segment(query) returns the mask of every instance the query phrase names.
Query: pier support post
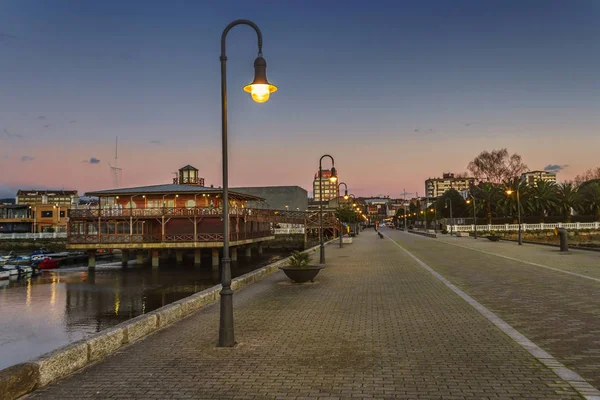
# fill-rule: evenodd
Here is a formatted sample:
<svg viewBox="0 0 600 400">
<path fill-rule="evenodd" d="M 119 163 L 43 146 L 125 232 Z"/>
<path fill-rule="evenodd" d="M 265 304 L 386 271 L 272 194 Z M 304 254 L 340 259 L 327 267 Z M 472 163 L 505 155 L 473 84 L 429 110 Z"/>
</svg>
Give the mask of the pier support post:
<svg viewBox="0 0 600 400">
<path fill-rule="evenodd" d="M 194 249 L 194 265 L 196 266 L 200 266 L 201 264 L 201 249 Z"/>
<path fill-rule="evenodd" d="M 176 262 L 178 264 L 182 264 L 183 260 L 183 254 L 184 256 L 183 250 L 175 250 Z"/>
<path fill-rule="evenodd" d="M 259 257 L 260 256 L 262 256 L 263 252 L 263 246 L 262 242 L 259 242 L 258 245 L 257 249 Z"/>
<path fill-rule="evenodd" d="M 245 258 L 248 260 L 250 260 L 252 255 L 252 249 L 250 245 L 249 245 L 245 247 Z"/>
<path fill-rule="evenodd" d="M 127 267 L 129 259 L 129 250 L 124 249 L 120 252 L 122 252 L 121 263 L 122 267 Z"/>
<path fill-rule="evenodd" d="M 212 248 L 212 269 L 214 270 L 218 270 L 219 268 L 219 249 L 217 248 Z"/>
<path fill-rule="evenodd" d="M 96 250 L 88 250 L 88 267 L 91 268 L 95 268 L 96 266 Z"/>
<path fill-rule="evenodd" d="M 231 257 L 231 261 L 233 262 L 237 262 L 238 260 L 238 256 L 237 247 L 231 247 L 230 249 Z"/>
<path fill-rule="evenodd" d="M 136 264 L 138 265 L 142 265 L 144 262 L 144 255 L 143 251 L 138 251 L 136 254 Z"/>
<path fill-rule="evenodd" d="M 152 268 L 154 269 L 159 267 L 159 251 L 157 250 L 152 250 L 151 260 L 152 264 Z"/>
</svg>

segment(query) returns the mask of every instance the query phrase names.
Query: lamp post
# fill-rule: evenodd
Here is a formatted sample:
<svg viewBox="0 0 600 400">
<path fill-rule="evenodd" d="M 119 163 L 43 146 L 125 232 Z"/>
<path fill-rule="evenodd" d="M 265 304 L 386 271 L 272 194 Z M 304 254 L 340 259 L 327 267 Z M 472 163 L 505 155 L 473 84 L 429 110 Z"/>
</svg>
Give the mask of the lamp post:
<svg viewBox="0 0 600 400">
<path fill-rule="evenodd" d="M 450 205 L 450 218 L 451 222 L 450 229 L 450 234 L 452 237 L 453 233 L 452 229 L 453 225 L 453 217 L 452 206 L 452 202 L 451 198 L 447 198 L 445 201 L 446 207 L 449 201 Z"/>
<path fill-rule="evenodd" d="M 522 240 L 521 221 L 521 214 L 520 209 L 521 211 L 520 200 L 520 194 L 519 189 L 517 186 L 516 195 L 517 199 L 518 217 L 518 245 L 522 245 Z M 506 194 L 510 196 L 514 191 L 510 189 L 508 189 L 507 191 L 506 189 Z"/>
<path fill-rule="evenodd" d="M 341 219 L 341 213 L 340 215 L 340 228 L 339 243 L 339 247 L 342 248 L 343 246 L 343 237 L 342 239 L 343 233 L 343 223 Z M 348 200 L 348 195 L 347 184 L 343 182 L 340 182 L 337 186 L 339 193 L 339 189 L 341 185 L 344 185 L 345 189 L 344 200 Z M 338 202 L 337 207 L 338 205 L 338 212 L 340 209 L 339 196 L 338 198 Z"/>
<path fill-rule="evenodd" d="M 357 222 L 358 216 L 358 214 L 355 219 L 355 228 L 354 226 L 355 233 L 358 237 L 360 228 L 360 223 Z M 352 194 L 347 195 L 354 200 L 352 204 L 358 206 L 358 204 L 354 195 Z M 360 215 L 363 216 L 362 213 L 362 211 L 360 211 Z M 354 211 L 359 211 L 357 206 L 357 210 Z"/>
<path fill-rule="evenodd" d="M 221 278 L 222 289 L 220 293 L 220 310 L 219 347 L 231 347 L 235 346 L 233 319 L 233 292 L 231 288 L 231 278 L 229 246 L 229 234 L 228 171 L 227 111 L 226 57 L 226 38 L 229 31 L 237 25 L 247 25 L 253 28 L 256 33 L 258 42 L 258 55 L 254 62 L 255 75 L 253 82 L 245 86 L 243 90 L 250 93 L 254 101 L 260 103 L 266 102 L 272 93 L 276 91 L 277 87 L 269 83 L 266 77 L 266 62 L 262 55 L 262 33 L 256 24 L 248 20 L 239 19 L 232 22 L 224 29 L 221 38 L 221 53 L 220 57 L 221 69 L 221 98 L 222 120 L 222 161 L 223 183 L 223 252 Z"/>
<path fill-rule="evenodd" d="M 471 195 L 471 199 L 473 200 L 466 200 L 467 205 L 468 204 L 472 201 L 473 205 L 474 225 L 474 239 L 477 239 L 477 223 L 475 198 Z"/>
<path fill-rule="evenodd" d="M 329 180 L 333 183 L 337 182 L 337 174 L 334 165 L 335 164 L 334 159 L 331 155 L 326 154 L 320 157 L 319 164 L 319 191 L 320 195 L 319 204 L 319 214 L 320 236 L 320 263 L 323 264 L 325 263 L 324 237 L 323 226 L 323 202 L 322 179 L 322 162 L 323 158 L 328 157 L 331 159 L 332 163 L 331 174 Z"/>
</svg>

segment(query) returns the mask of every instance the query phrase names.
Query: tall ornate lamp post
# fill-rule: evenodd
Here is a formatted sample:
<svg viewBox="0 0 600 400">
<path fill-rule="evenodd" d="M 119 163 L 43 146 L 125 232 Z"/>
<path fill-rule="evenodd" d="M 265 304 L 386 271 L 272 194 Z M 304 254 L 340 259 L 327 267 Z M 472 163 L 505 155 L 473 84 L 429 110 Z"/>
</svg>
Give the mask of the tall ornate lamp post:
<svg viewBox="0 0 600 400">
<path fill-rule="evenodd" d="M 341 213 L 340 216 L 340 226 L 339 243 L 339 247 L 342 248 L 343 246 L 343 223 L 341 219 Z M 343 195 L 344 200 L 348 200 L 348 195 L 347 184 L 343 182 L 340 182 L 337 187 L 338 187 L 338 192 L 341 185 L 344 185 L 345 189 L 344 196 Z M 340 210 L 339 196 L 338 199 L 338 210 Z"/>
<path fill-rule="evenodd" d="M 477 239 L 477 225 L 476 208 L 475 199 L 471 194 L 471 200 L 467 199 L 466 202 L 468 204 L 472 202 L 473 204 L 474 225 L 474 239 Z"/>
<path fill-rule="evenodd" d="M 450 234 L 452 237 L 453 231 L 452 232 L 453 225 L 452 200 L 451 198 L 447 198 L 445 202 L 446 208 L 448 204 L 449 201 L 450 207 L 450 218 L 451 222 L 450 229 Z"/>
<path fill-rule="evenodd" d="M 257 35 L 258 43 L 258 55 L 254 62 L 255 75 L 253 82 L 244 87 L 244 91 L 249 92 L 253 100 L 259 103 L 265 103 L 269 98 L 271 93 L 276 91 L 277 87 L 269 83 L 266 77 L 266 62 L 262 55 L 262 33 L 256 24 L 248 20 L 236 20 L 227 25 L 222 34 L 221 41 L 221 54 L 220 58 L 221 68 L 222 147 L 223 196 L 223 252 L 221 278 L 222 288 L 220 295 L 220 312 L 219 347 L 231 347 L 235 346 L 233 319 L 233 292 L 231 288 L 231 278 L 229 246 L 229 222 L 228 181 L 228 151 L 227 128 L 227 117 L 226 52 L 226 37 L 230 30 L 237 25 L 247 25 L 253 28 Z"/>
<path fill-rule="evenodd" d="M 331 159 L 332 163 L 331 174 L 329 178 L 330 182 L 334 183 L 337 182 L 337 175 L 336 170 L 334 166 L 335 162 L 333 156 L 326 154 L 320 158 L 319 163 L 319 190 L 320 194 L 319 203 L 319 214 L 320 236 L 320 263 L 323 264 L 325 263 L 324 235 L 323 228 L 323 202 L 322 179 L 322 162 L 323 158 L 327 157 Z"/>
<path fill-rule="evenodd" d="M 518 217 L 518 245 L 522 245 L 522 238 L 521 221 L 521 217 L 520 194 L 519 189 L 517 186 L 516 195 L 517 199 Z M 514 191 L 510 189 L 508 189 L 507 191 L 506 189 L 506 194 L 510 196 Z"/>
</svg>

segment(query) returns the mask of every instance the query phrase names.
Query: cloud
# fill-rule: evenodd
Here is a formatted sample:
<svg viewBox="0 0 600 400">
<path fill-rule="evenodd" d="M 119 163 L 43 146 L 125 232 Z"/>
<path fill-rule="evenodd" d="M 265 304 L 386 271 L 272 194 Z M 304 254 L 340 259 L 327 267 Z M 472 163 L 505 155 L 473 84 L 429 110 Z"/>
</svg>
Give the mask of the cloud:
<svg viewBox="0 0 600 400">
<path fill-rule="evenodd" d="M 153 140 L 148 142 L 151 144 L 160 145 L 162 145 L 162 142 L 159 140 Z"/>
<path fill-rule="evenodd" d="M 558 172 L 568 167 L 570 165 L 564 165 L 550 164 L 545 167 L 544 166 L 544 171 L 557 173 Z"/>
<path fill-rule="evenodd" d="M 22 161 L 20 162 L 25 162 L 34 160 L 34 158 L 27 155 L 23 155 L 24 156 L 21 156 L 20 160 Z"/>
<path fill-rule="evenodd" d="M 14 138 L 21 139 L 23 138 L 23 135 L 19 134 L 12 134 L 5 128 L 4 127 L 4 132 L 7 138 L 10 139 Z"/>
<path fill-rule="evenodd" d="M 41 120 L 45 120 L 47 118 L 44 116 L 39 116 L 35 119 Z"/>
<path fill-rule="evenodd" d="M 100 163 L 100 159 L 94 158 L 96 157 L 91 157 L 89 161 L 90 164 L 96 164 Z"/>
<path fill-rule="evenodd" d="M 76 120 L 72 120 L 68 122 L 71 124 L 73 124 L 77 122 Z"/>
</svg>

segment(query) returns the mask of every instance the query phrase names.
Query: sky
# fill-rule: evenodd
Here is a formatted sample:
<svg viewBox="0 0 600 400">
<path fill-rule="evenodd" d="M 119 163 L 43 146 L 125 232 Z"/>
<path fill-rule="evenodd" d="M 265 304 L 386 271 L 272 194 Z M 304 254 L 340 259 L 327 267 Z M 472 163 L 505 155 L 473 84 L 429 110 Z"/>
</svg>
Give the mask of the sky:
<svg viewBox="0 0 600 400">
<path fill-rule="evenodd" d="M 505 148 L 521 155 L 532 171 L 554 166 L 560 182 L 599 165 L 600 133 L 600 0 L 492 0 L 357 1 L 353 0 L 159 1 L 2 0 L 0 8 L 0 196 L 14 196 L 18 188 L 66 188 L 83 192 L 114 187 L 110 165 L 122 168 L 121 187 L 169 183 L 177 169 L 189 163 L 199 169 L 207 184 L 221 185 L 220 41 L 223 28 L 234 19 L 250 19 L 262 29 L 268 79 L 280 88 L 267 103 L 257 104 L 241 88 L 252 80 L 257 47 L 256 33 L 248 26 L 235 26 L 227 37 L 227 66 L 230 186 L 298 185 L 312 192 L 312 180 L 323 154 L 333 155 L 340 178 L 356 196 L 385 195 L 398 198 L 403 191 L 423 194 L 425 178 L 441 176 L 443 172 L 465 172 L 467 164 L 483 150 Z M 330 168 L 330 159 L 323 159 L 323 168 Z M 118 160 L 113 159 L 118 135 Z"/>
</svg>

